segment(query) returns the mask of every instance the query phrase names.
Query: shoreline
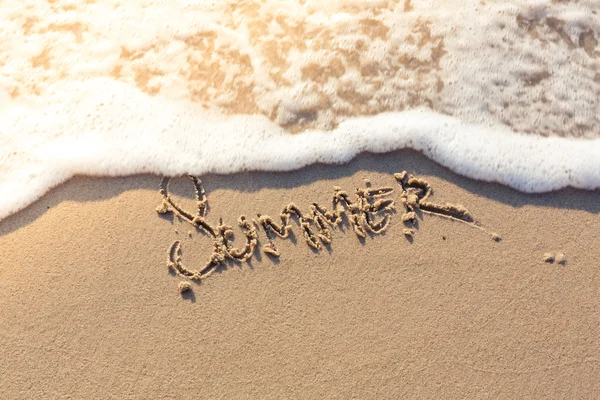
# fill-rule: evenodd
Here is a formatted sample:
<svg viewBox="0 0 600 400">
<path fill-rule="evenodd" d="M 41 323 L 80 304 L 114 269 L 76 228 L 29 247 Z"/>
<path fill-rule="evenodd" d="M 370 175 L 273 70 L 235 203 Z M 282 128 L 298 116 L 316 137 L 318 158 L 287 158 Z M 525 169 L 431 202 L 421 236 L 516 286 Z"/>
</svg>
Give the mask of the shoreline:
<svg viewBox="0 0 600 400">
<path fill-rule="evenodd" d="M 5 173 L 0 180 L 0 191 L 9 192 L 13 195 L 0 203 L 0 219 L 32 203 L 51 188 L 75 176 L 133 176 L 140 173 L 154 173 L 171 177 L 191 173 L 197 176 L 205 176 L 204 172 L 234 175 L 240 171 L 287 173 L 314 165 L 336 166 L 347 163 L 363 154 L 390 154 L 396 151 L 413 150 L 420 152 L 432 161 L 465 177 L 486 182 L 496 182 L 525 193 L 542 193 L 569 187 L 594 190 L 600 189 L 600 159 L 596 156 L 600 148 L 600 139 L 580 139 L 569 137 L 525 135 L 516 133 L 501 125 L 487 127 L 463 122 L 456 118 L 421 109 L 348 119 L 331 131 L 307 131 L 297 135 L 290 134 L 264 117 L 249 115 L 230 116 L 224 119 L 203 121 L 198 114 L 193 122 L 177 122 L 184 112 L 166 101 L 151 108 L 159 115 L 169 109 L 169 118 L 144 121 L 144 125 L 139 127 L 133 115 L 127 125 L 100 133 L 72 123 L 75 117 L 62 116 L 65 126 L 55 127 L 61 139 L 47 141 L 42 134 L 39 142 L 31 145 L 36 151 L 27 164 L 16 164 L 19 151 L 10 152 L 10 146 L 0 158 L 5 158 Z M 166 129 L 157 129 L 165 124 L 180 129 L 166 138 Z M 130 102 L 145 104 L 139 93 L 127 93 L 132 95 Z M 141 130 L 147 129 L 153 133 L 147 137 Z M 153 147 L 154 142 L 162 144 L 159 150 Z M 88 132 L 80 138 L 75 132 Z M 18 118 L 27 119 L 25 113 Z M 120 132 L 128 132 L 122 138 Z"/>
</svg>

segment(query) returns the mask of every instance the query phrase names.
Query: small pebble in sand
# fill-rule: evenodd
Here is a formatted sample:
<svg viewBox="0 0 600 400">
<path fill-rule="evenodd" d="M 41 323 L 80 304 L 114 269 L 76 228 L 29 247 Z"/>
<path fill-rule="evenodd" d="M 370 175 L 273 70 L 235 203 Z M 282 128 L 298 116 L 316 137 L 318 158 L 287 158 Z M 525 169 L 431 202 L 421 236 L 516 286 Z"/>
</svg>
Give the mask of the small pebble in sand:
<svg viewBox="0 0 600 400">
<path fill-rule="evenodd" d="M 564 265 L 566 262 L 566 256 L 562 253 L 557 253 L 555 258 L 557 263 L 561 265 Z"/>
<path fill-rule="evenodd" d="M 561 253 L 555 253 L 557 254 L 549 253 L 545 253 L 543 256 L 543 261 L 550 264 L 555 263 L 562 265 L 565 265 L 566 261 L 566 257 L 565 254 Z"/>
<path fill-rule="evenodd" d="M 193 234 L 193 233 L 190 229 L 187 233 L 188 237 L 191 238 L 192 238 Z"/>
<path fill-rule="evenodd" d="M 543 261 L 547 263 L 553 263 L 555 260 L 555 258 L 553 254 L 549 253 L 545 253 L 543 256 Z"/>
<path fill-rule="evenodd" d="M 409 238 L 413 237 L 414 233 L 415 232 L 411 229 L 403 229 L 403 234 L 408 238 Z"/>
<path fill-rule="evenodd" d="M 494 232 L 492 232 L 491 235 L 492 240 L 494 240 L 496 242 L 500 242 L 502 240 L 501 236 Z"/>
<path fill-rule="evenodd" d="M 191 286 L 190 282 L 185 281 L 181 281 L 178 286 L 178 291 L 179 289 L 180 294 L 182 294 L 186 292 L 191 290 Z"/>
</svg>

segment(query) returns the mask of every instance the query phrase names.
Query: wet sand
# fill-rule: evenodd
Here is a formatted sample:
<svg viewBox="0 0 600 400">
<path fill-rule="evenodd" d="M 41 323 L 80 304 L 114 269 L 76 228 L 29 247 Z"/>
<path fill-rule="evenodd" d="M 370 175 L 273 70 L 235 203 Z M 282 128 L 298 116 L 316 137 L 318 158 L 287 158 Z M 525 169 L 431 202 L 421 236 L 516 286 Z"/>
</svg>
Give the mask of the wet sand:
<svg viewBox="0 0 600 400">
<path fill-rule="evenodd" d="M 290 174 L 256 173 L 202 177 L 209 201 L 207 220 L 234 225 L 241 214 L 255 219 L 258 213 L 275 217 L 291 201 L 304 211 L 314 202 L 330 206 L 334 185 L 352 194 L 369 179 L 373 187 L 393 186 L 397 210 L 385 232 L 359 240 L 348 223 L 332 230 L 332 244 L 317 251 L 306 244 L 301 229 L 293 223 L 291 239 L 274 239 L 281 256 L 277 259 L 264 253 L 265 235 L 259 228 L 259 242 L 249 262 L 228 262 L 182 295 L 177 286 L 186 279 L 167 269 L 169 247 L 177 240 L 181 243 L 183 262 L 192 269 L 203 266 L 211 252 L 212 241 L 175 216 L 158 216 L 160 178 L 152 175 L 123 178 L 76 178 L 57 188 L 23 211 L 0 222 L 0 357 L 0 398 L 172 398 L 176 397 L 235 398 L 589 398 L 600 391 L 600 193 L 570 190 L 530 196 L 495 184 L 477 182 L 456 175 L 413 152 L 405 151 L 382 155 L 364 155 L 344 166 L 313 166 Z M 428 181 L 434 191 L 431 201 L 463 205 L 483 228 L 503 238 L 497 243 L 485 232 L 467 224 L 427 214 L 420 216 L 412 238 L 406 238 L 394 173 L 404 170 Z M 192 186 L 184 178 L 172 181 L 173 193 L 188 210 L 194 207 Z M 235 227 L 236 246 L 245 239 Z"/>
</svg>

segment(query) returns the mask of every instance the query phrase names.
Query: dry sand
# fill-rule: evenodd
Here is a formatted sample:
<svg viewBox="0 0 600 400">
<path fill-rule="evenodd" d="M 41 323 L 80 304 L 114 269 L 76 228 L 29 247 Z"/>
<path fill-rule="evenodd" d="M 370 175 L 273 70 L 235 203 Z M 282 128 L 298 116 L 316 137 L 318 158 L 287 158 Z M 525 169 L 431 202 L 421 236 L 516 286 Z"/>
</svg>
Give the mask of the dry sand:
<svg viewBox="0 0 600 400">
<path fill-rule="evenodd" d="M 182 243 L 183 261 L 192 268 L 205 263 L 212 245 L 185 222 L 157 216 L 159 177 L 151 176 L 107 179 L 77 178 L 58 188 L 27 209 L 0 222 L 0 398 L 420 398 L 593 398 L 600 390 L 600 193 L 569 190 L 541 195 L 525 195 L 495 184 L 481 183 L 459 177 L 410 151 L 377 156 L 365 155 L 345 166 L 315 166 L 287 174 L 259 173 L 203 177 L 209 200 L 209 221 L 235 223 L 241 213 L 253 218 L 258 212 L 275 216 L 291 200 L 304 210 L 313 202 L 330 203 L 333 185 L 351 192 L 368 178 L 374 186 L 395 186 L 393 173 L 405 170 L 427 179 L 434 189 L 433 201 L 463 204 L 483 227 L 503 237 L 498 243 L 480 229 L 424 214 L 410 242 L 403 233 L 402 213 L 394 214 L 388 231 L 360 242 L 349 227 L 334 230 L 331 249 L 314 252 L 306 244 L 299 229 L 294 227 L 295 241 L 278 239 L 279 261 L 257 250 L 249 263 L 233 263 L 185 291 L 179 284 L 186 279 L 170 274 L 166 265 L 168 248 L 176 239 Z M 193 206 L 191 185 L 181 178 L 172 184 L 187 208 Z"/>
</svg>

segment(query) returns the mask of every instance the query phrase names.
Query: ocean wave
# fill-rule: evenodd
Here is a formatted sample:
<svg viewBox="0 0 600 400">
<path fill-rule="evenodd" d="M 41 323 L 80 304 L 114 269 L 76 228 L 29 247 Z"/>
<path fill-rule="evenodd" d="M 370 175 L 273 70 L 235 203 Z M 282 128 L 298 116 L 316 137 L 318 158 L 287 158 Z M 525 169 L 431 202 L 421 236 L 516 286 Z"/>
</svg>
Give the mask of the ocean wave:
<svg viewBox="0 0 600 400">
<path fill-rule="evenodd" d="M 600 188 L 600 18 L 592 0 L 573 2 L 533 1 L 388 1 L 213 1 L 70 2 L 57 0 L 49 2 L 25 1 L 0 8 L 0 210 L 0 219 L 26 206 L 53 187 L 76 175 L 112 176 L 149 173 L 172 176 L 181 174 L 230 173 L 249 170 L 289 171 L 317 162 L 330 164 L 347 162 L 361 152 L 385 152 L 411 147 L 456 172 L 475 179 L 498 182 L 524 192 L 544 192 L 569 186 L 585 189 Z"/>
</svg>

